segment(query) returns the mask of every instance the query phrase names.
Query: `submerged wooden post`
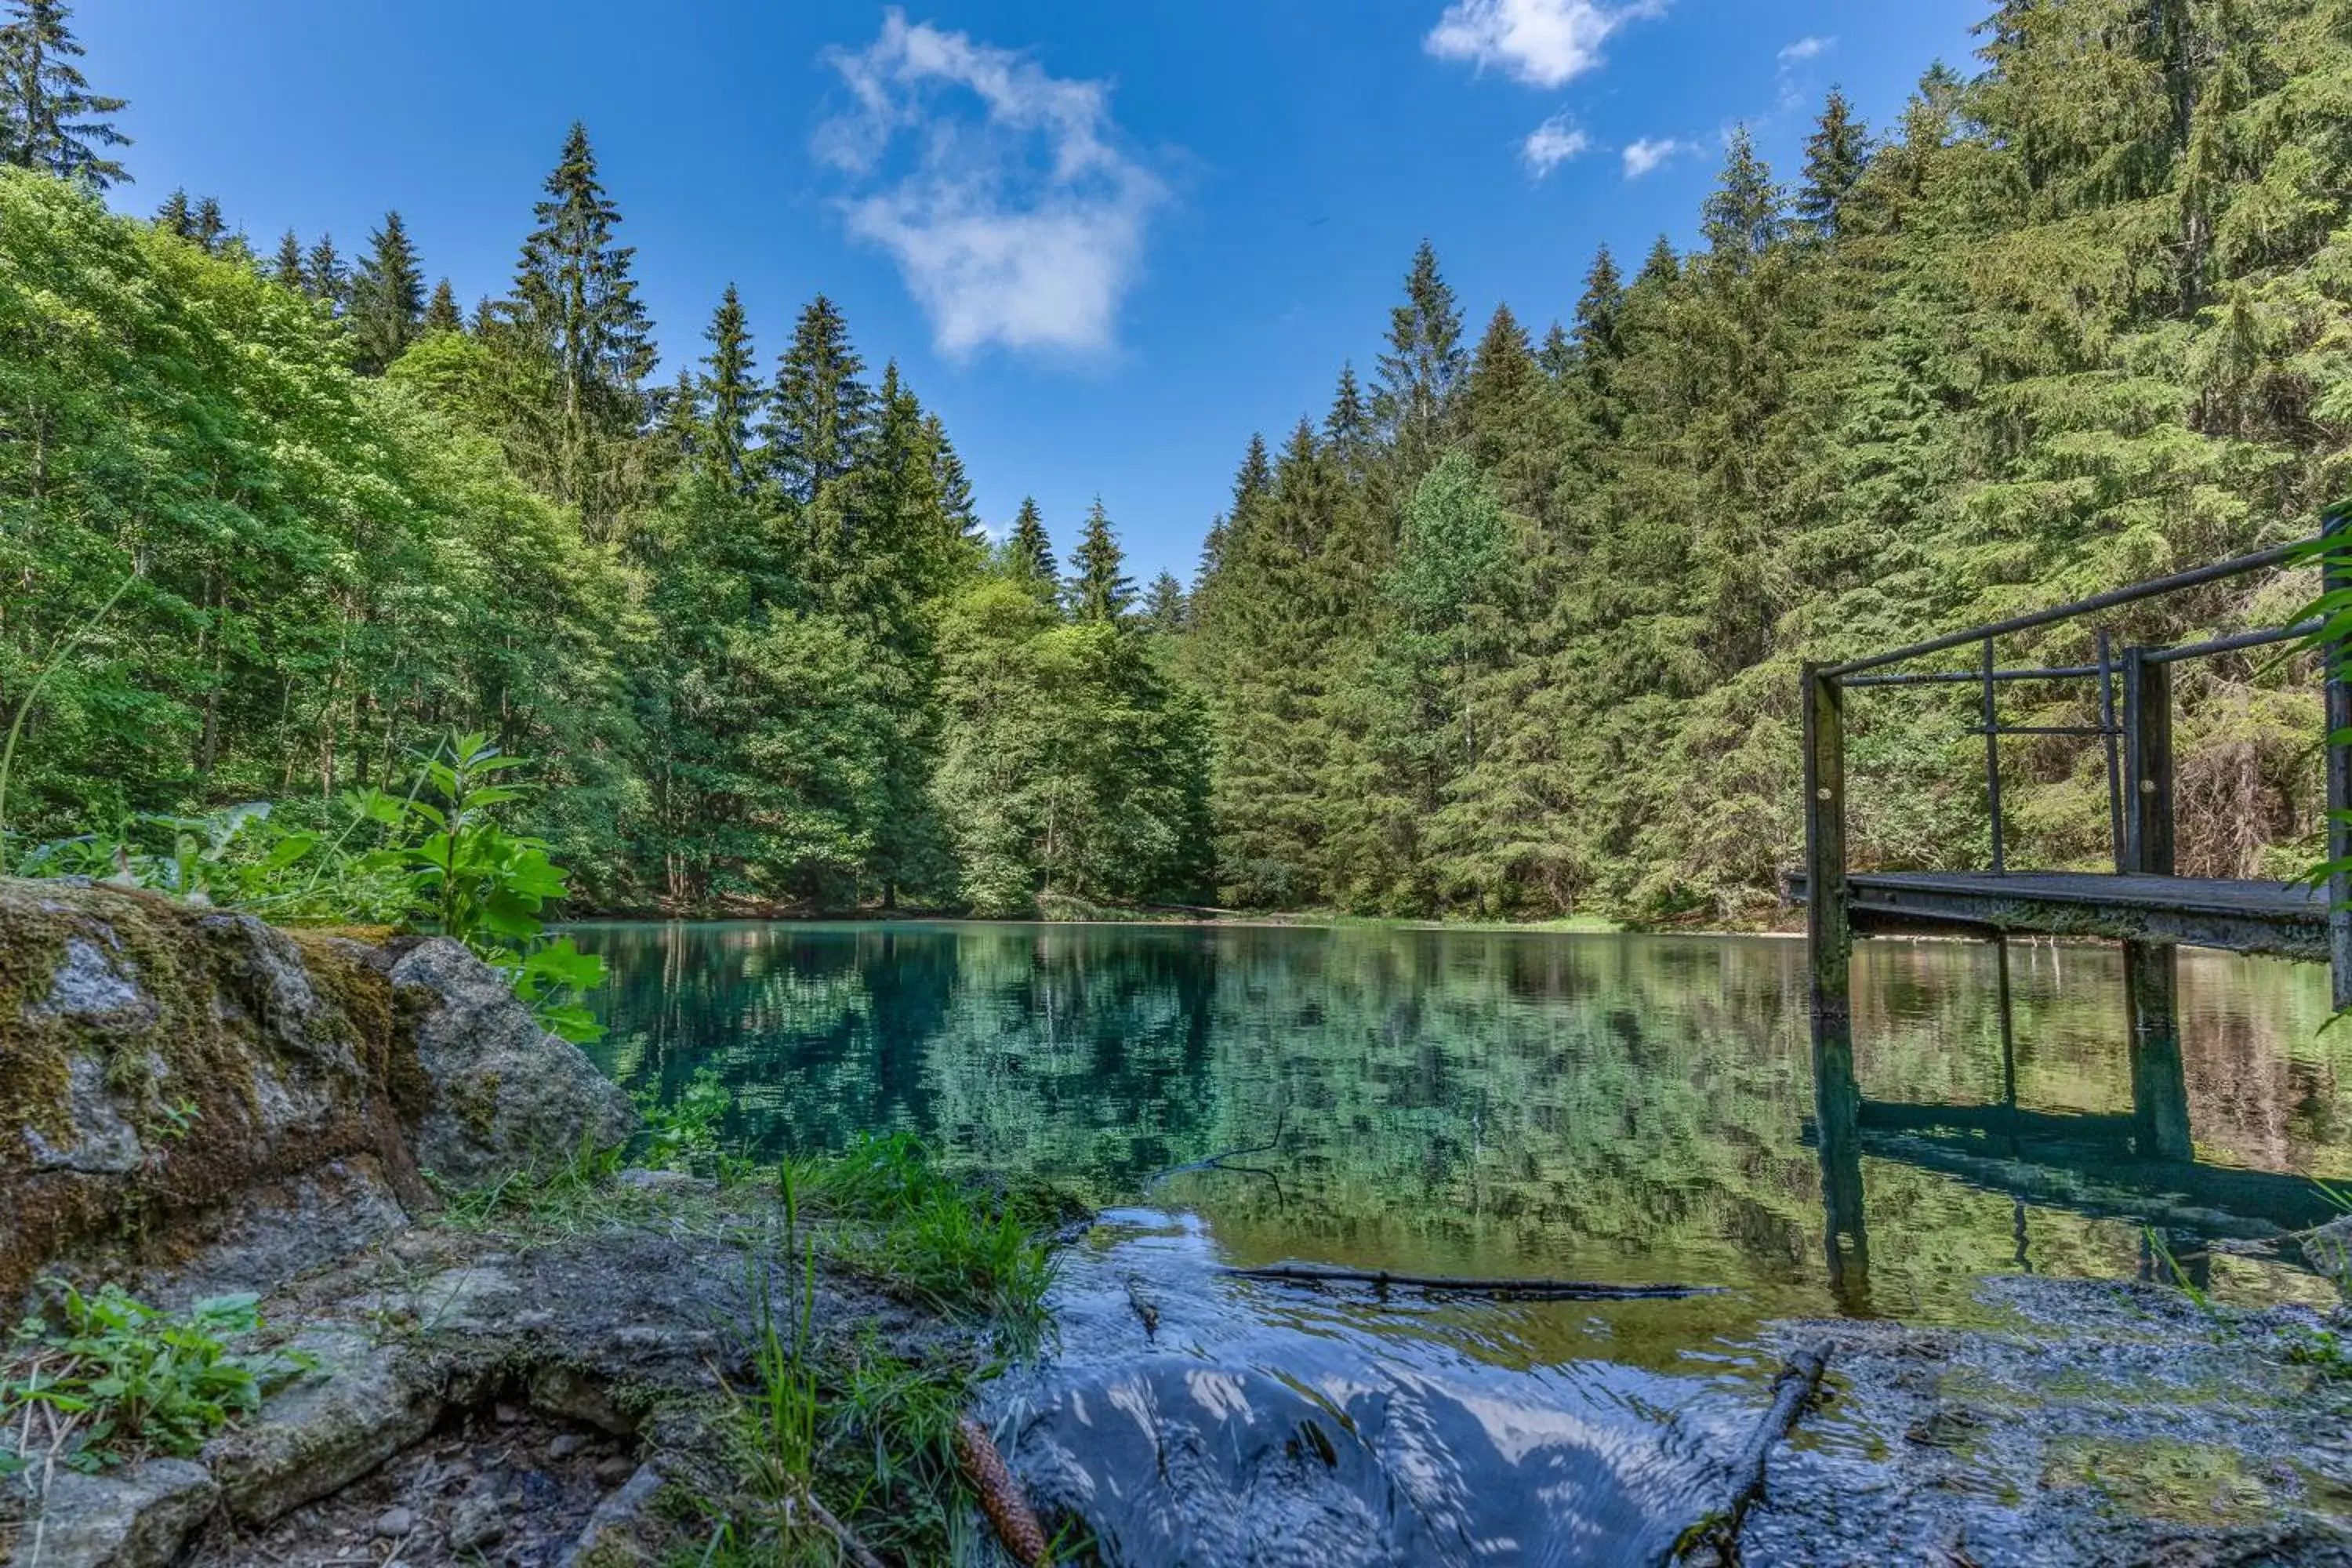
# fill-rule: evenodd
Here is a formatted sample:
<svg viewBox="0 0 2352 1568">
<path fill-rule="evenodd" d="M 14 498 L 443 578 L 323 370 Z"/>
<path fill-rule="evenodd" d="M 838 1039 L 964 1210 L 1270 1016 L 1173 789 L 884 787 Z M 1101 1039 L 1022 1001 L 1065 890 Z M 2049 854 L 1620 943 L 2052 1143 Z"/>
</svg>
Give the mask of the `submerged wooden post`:
<svg viewBox="0 0 2352 1568">
<path fill-rule="evenodd" d="M 1842 689 L 1810 661 L 1802 672 L 1809 991 L 1817 1131 L 1823 1178 L 1827 1262 L 1833 1289 L 1851 1310 L 1867 1310 L 1867 1240 L 1864 1222 L 1858 1132 L 1860 1098 L 1853 1068 L 1850 992 L 1852 936 L 1848 912 Z"/>
<path fill-rule="evenodd" d="M 2193 1155 L 2178 1015 L 2176 948 L 2128 940 L 2123 945 L 2136 1139 L 2142 1157 L 2186 1161 Z M 2173 752 L 2169 667 L 2148 661 L 2147 649 L 2134 648 L 2125 653 L 2124 671 L 2126 769 L 2126 834 L 2116 868 L 2121 873 L 2168 877 L 2176 874 L 2173 825 Z"/>
<path fill-rule="evenodd" d="M 2327 812 L 2326 841 L 2328 859 L 2340 864 L 2352 857 L 2352 823 L 2346 816 L 2352 809 L 2352 748 L 2340 740 L 2352 726 L 2352 651 L 2336 642 L 2325 649 L 2326 795 Z M 2327 885 L 2333 1001 L 2338 1011 L 2352 1005 L 2352 873 L 2338 871 L 2330 875 Z M 2324 530 L 2333 547 L 2323 559 L 2323 589 L 2330 594 L 2352 586 L 2352 559 L 2338 558 L 2337 549 L 2352 543 L 2352 523 L 2344 513 L 2330 513 Z"/>
</svg>

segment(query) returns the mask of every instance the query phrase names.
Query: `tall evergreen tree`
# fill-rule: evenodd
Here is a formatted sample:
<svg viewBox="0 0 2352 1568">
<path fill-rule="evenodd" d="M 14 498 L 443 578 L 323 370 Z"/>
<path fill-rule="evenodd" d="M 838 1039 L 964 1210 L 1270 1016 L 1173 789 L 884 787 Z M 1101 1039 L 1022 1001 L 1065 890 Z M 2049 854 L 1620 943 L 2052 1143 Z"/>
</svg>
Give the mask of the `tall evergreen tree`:
<svg viewBox="0 0 2352 1568">
<path fill-rule="evenodd" d="M 873 395 L 861 379 L 865 366 L 851 343 L 845 318 L 826 297 L 819 293 L 802 312 L 790 343 L 780 355 L 763 431 L 767 462 L 786 497 L 804 504 L 814 501 L 824 486 L 849 471 L 869 426 Z"/>
<path fill-rule="evenodd" d="M 711 349 L 703 360 L 697 395 L 705 426 L 698 444 L 700 454 L 715 480 L 739 491 L 748 491 L 754 480 L 751 449 L 752 432 L 763 395 L 754 373 L 756 362 L 746 316 L 735 286 L 730 282 L 704 335 Z"/>
<path fill-rule="evenodd" d="M 194 231 L 194 214 L 192 205 L 184 186 L 174 189 L 157 208 L 153 220 L 159 227 L 181 238 L 192 237 Z"/>
<path fill-rule="evenodd" d="M 209 254 L 217 253 L 227 232 L 227 225 L 218 198 L 207 195 L 199 200 L 191 221 L 190 237 Z"/>
<path fill-rule="evenodd" d="M 349 273 L 329 234 L 322 234 L 309 254 L 304 273 L 305 289 L 311 299 L 328 309 L 331 313 L 341 313 L 349 305 L 351 282 Z"/>
<path fill-rule="evenodd" d="M 1868 129 L 1853 112 L 1843 91 L 1832 88 L 1811 136 L 1807 141 L 1803 182 L 1795 204 L 1796 214 L 1811 236 L 1825 239 L 1838 238 L 1842 228 L 1840 217 L 1843 204 L 1864 171 L 1868 155 Z"/>
<path fill-rule="evenodd" d="M 1040 509 L 1033 497 L 1024 497 L 1006 542 L 1007 560 L 1017 575 L 1044 587 L 1049 598 L 1058 579 L 1058 570 Z"/>
<path fill-rule="evenodd" d="M 388 210 L 381 226 L 370 236 L 370 248 L 352 283 L 349 316 L 356 366 L 365 374 L 382 374 L 418 336 L 425 305 L 423 273 L 399 213 Z"/>
<path fill-rule="evenodd" d="M 1073 571 L 1065 592 L 1071 618 L 1077 623 L 1116 623 L 1123 619 L 1136 596 L 1132 580 L 1124 574 L 1124 554 L 1099 496 L 1091 506 L 1077 545 L 1071 556 Z"/>
<path fill-rule="evenodd" d="M 547 476 L 558 498 L 578 506 L 593 537 L 607 535 L 625 498 L 625 445 L 634 438 L 645 409 L 640 385 L 656 363 L 650 322 L 632 275 L 634 247 L 618 244 L 614 235 L 622 218 L 598 179 L 596 161 L 583 123 L 574 121 L 534 211 L 534 227 L 522 245 L 509 310 L 518 345 L 544 359 L 554 393 Z"/>
<path fill-rule="evenodd" d="M 305 274 L 303 250 L 298 233 L 289 226 L 282 236 L 272 265 L 271 275 L 272 280 L 292 292 L 299 294 L 304 292 Z"/>
<path fill-rule="evenodd" d="M 445 275 L 437 283 L 426 305 L 422 321 L 423 331 L 426 333 L 457 333 L 465 331 L 464 314 L 457 302 L 451 280 Z"/>
<path fill-rule="evenodd" d="M 1171 573 L 1164 570 L 1156 575 L 1146 593 L 1141 616 L 1146 626 L 1156 634 L 1172 637 L 1183 631 L 1188 624 L 1188 609 L 1183 584 Z"/>
<path fill-rule="evenodd" d="M 67 26 L 72 9 L 61 0 L 9 0 L 5 23 L 0 23 L 0 161 L 68 179 L 81 179 L 100 189 L 131 181 L 121 163 L 99 150 L 130 145 L 130 140 L 104 118 L 126 109 L 126 100 L 92 92 L 76 62 L 85 52 Z"/>
<path fill-rule="evenodd" d="M 1468 364 L 1462 342 L 1462 320 L 1452 290 L 1441 277 L 1433 247 L 1424 239 L 1417 249 L 1406 279 L 1406 300 L 1394 308 L 1370 405 L 1407 477 L 1415 477 L 1428 466 L 1449 434 L 1453 395 Z"/>
</svg>

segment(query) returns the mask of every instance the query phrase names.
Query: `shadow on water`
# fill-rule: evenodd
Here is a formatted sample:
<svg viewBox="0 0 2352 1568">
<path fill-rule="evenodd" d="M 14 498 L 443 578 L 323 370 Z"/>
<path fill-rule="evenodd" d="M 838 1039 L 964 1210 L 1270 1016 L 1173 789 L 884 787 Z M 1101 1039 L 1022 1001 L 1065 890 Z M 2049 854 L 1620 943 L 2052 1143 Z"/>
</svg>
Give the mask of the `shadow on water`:
<svg viewBox="0 0 2352 1568">
<path fill-rule="evenodd" d="M 746 923 L 585 926 L 577 934 L 613 963 L 601 1064 L 628 1086 L 674 1092 L 697 1070 L 716 1070 L 734 1092 L 734 1134 L 772 1151 L 835 1148 L 861 1131 L 913 1129 L 955 1163 L 1074 1184 L 1104 1205 L 1150 1202 L 1073 1252 L 1055 1298 L 1065 1342 L 1054 1363 L 999 1388 L 1024 1480 L 1125 1535 L 1127 1561 L 1294 1561 L 1230 1533 L 1253 1497 L 1276 1538 L 1318 1544 L 1295 1561 L 1632 1561 L 1681 1524 L 1762 1400 L 1772 1366 L 1752 1338 L 1766 1320 L 1838 1313 L 1967 1323 L 1989 1316 L 1973 1287 L 1987 1273 L 2147 1277 L 2150 1227 L 2185 1256 L 2211 1236 L 2263 1234 L 2326 1215 L 2311 1177 L 2352 1174 L 2352 1044 L 2317 1032 L 2328 1011 L 2325 973 L 2270 961 L 2184 951 L 2171 1060 L 2133 1059 L 2113 951 L 2047 944 L 1992 947 L 1873 942 L 1855 956 L 1852 1080 L 1815 1082 L 1802 944 L 1779 941 L 1339 930 Z M 1214 1267 L 1287 1259 L 1412 1272 L 1728 1285 L 1726 1296 L 1608 1305 L 1352 1300 L 1239 1283 Z M 2284 1268 L 2230 1260 L 2194 1267 L 2242 1300 L 2317 1296 L 2316 1282 Z M 1276 1139 L 1238 1166 L 1157 1173 Z M 1183 1478 L 1180 1491 L 1118 1483 L 1139 1474 Z M 1141 1325 L 1137 1291 L 1160 1302 L 1156 1333 Z"/>
</svg>

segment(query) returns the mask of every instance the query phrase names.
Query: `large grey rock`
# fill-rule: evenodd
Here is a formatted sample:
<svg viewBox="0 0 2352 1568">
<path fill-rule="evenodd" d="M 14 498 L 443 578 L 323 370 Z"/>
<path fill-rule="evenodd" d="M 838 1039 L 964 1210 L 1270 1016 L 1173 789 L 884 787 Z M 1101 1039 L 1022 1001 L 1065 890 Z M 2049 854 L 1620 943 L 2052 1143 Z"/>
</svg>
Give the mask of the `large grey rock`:
<svg viewBox="0 0 2352 1568">
<path fill-rule="evenodd" d="M 51 1479 L 37 1518 L 23 1529 L 13 1561 L 39 1568 L 159 1568 L 173 1560 L 189 1536 L 213 1510 L 220 1490 L 204 1467 L 184 1459 L 156 1458 L 127 1470 L 89 1475 L 60 1470 Z"/>
<path fill-rule="evenodd" d="M 288 1349 L 314 1358 L 317 1367 L 266 1403 L 260 1419 L 213 1439 L 203 1452 L 232 1514 L 247 1523 L 267 1523 L 362 1476 L 432 1430 L 443 1409 L 442 1386 L 431 1369 L 395 1345 L 374 1345 L 363 1334 L 320 1329 L 297 1336 Z"/>
<path fill-rule="evenodd" d="M 419 988 L 434 999 L 412 1025 L 417 1060 L 431 1087 L 430 1100 L 413 1134 L 412 1145 L 418 1165 L 449 1181 L 475 1183 L 572 1153 L 584 1142 L 606 1148 L 625 1141 L 638 1122 L 630 1100 L 572 1045 L 540 1028 L 502 974 L 455 941 L 438 937 L 417 945 L 395 963 L 390 976 L 397 991 Z"/>
<path fill-rule="evenodd" d="M 2341 1292 L 2352 1298 L 2352 1215 L 2346 1215 L 2326 1223 L 2305 1234 L 2300 1242 L 2302 1251 L 2314 1267 L 2334 1282 Z"/>
</svg>

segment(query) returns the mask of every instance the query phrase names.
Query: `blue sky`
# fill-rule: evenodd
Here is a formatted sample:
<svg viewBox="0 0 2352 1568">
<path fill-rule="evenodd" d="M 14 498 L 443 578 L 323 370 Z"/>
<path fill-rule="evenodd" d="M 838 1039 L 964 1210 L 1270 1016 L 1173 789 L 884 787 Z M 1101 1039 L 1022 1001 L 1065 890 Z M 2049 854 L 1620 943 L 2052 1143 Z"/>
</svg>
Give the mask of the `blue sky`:
<svg viewBox="0 0 2352 1568">
<path fill-rule="evenodd" d="M 1965 68 L 1982 0 L 1195 0 L 1181 4 L 1045 5 L 975 0 L 906 5 L 580 0 L 85 0 L 75 15 L 94 86 L 130 98 L 127 207 L 148 212 L 175 185 L 215 196 L 266 252 L 288 224 L 355 252 L 386 207 L 400 209 L 433 277 L 449 274 L 464 301 L 504 288 L 540 184 L 572 118 L 587 121 L 669 359 L 692 354 L 721 288 L 739 284 L 764 357 L 780 348 L 800 305 L 820 289 L 840 302 L 870 363 L 892 358 L 949 425 L 993 526 L 1033 492 L 1062 542 L 1098 492 L 1125 535 L 1136 574 L 1190 570 L 1251 431 L 1276 439 L 1305 411 L 1320 418 L 1342 360 L 1368 372 L 1414 245 L 1429 237 L 1475 331 L 1499 300 L 1536 330 L 1570 309 L 1596 244 L 1635 262 L 1659 231 L 1688 242 L 1729 125 L 1744 120 L 1786 179 L 1823 91 L 1839 82 L 1874 125 L 1890 121 L 1923 68 L 1939 57 Z"/>
</svg>

